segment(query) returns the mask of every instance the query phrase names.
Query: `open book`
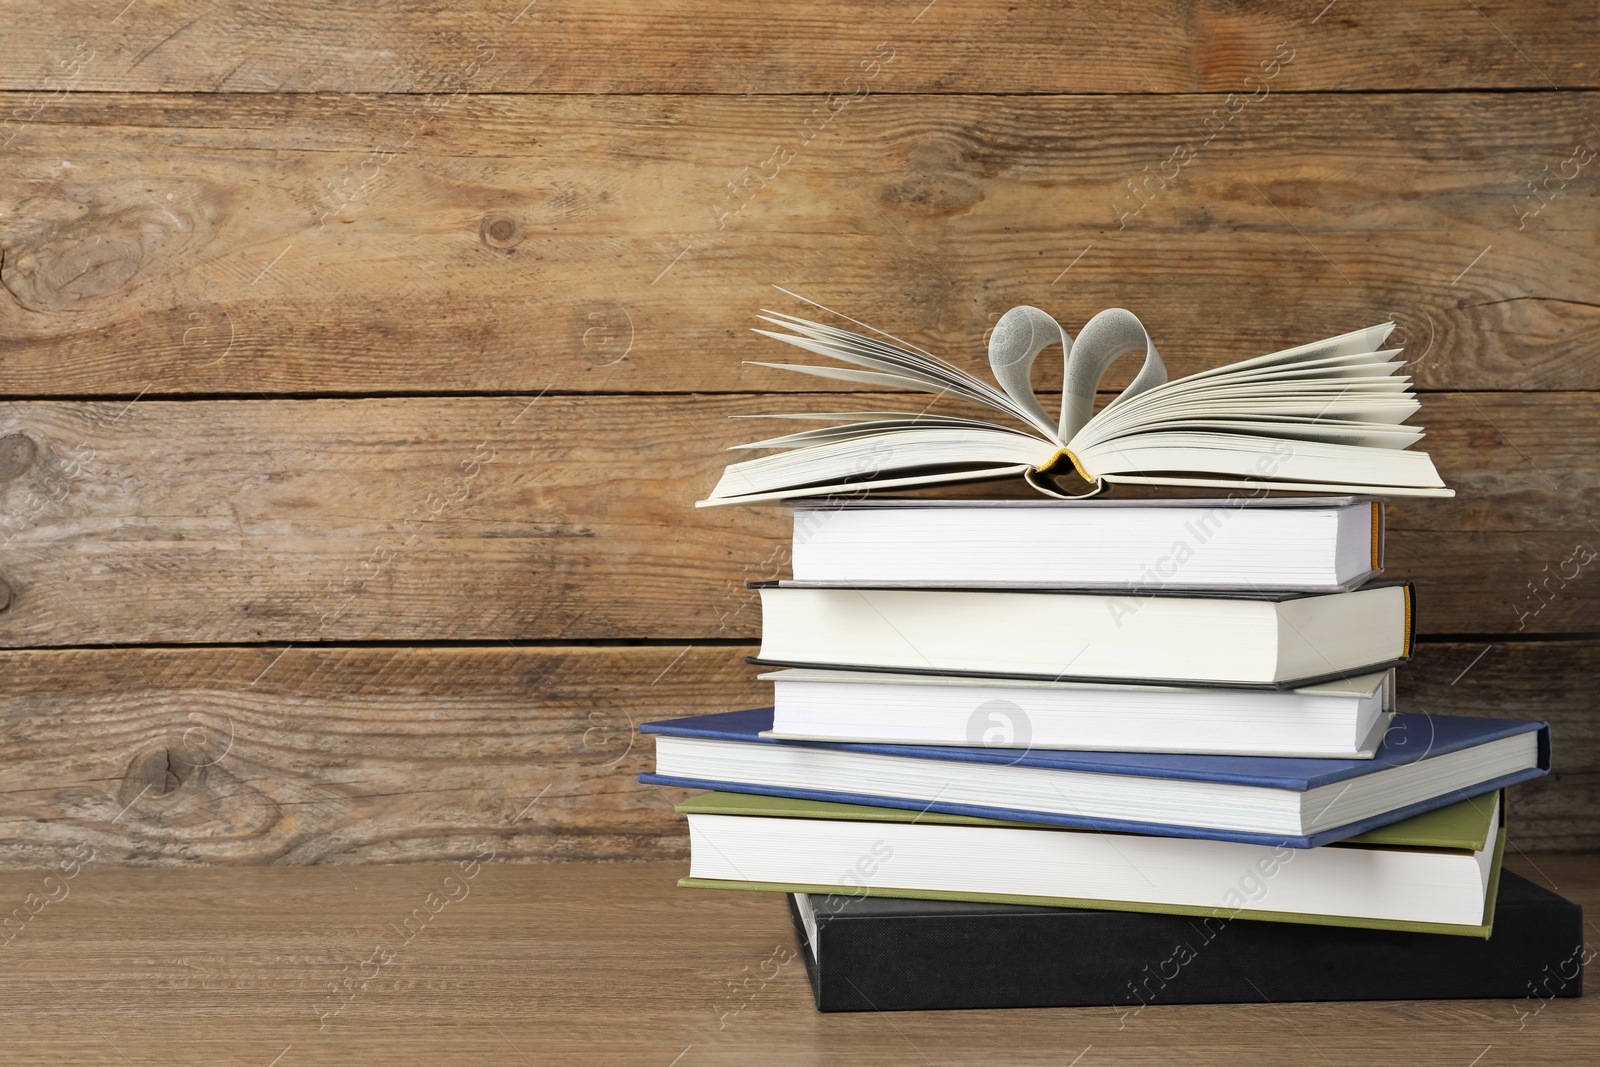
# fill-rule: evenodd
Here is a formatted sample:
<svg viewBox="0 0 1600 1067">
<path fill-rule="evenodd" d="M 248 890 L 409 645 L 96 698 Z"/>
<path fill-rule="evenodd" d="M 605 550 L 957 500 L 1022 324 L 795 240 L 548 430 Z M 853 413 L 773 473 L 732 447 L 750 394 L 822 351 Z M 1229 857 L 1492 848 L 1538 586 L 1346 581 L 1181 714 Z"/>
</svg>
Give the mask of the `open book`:
<svg viewBox="0 0 1600 1067">
<path fill-rule="evenodd" d="M 1065 497 L 1044 476 L 1073 470 L 1098 493 L 1117 483 L 1452 497 L 1425 452 L 1408 450 L 1424 433 L 1401 424 L 1420 407 L 1395 349 L 1382 349 L 1392 322 L 1172 380 L 1140 321 L 1127 310 L 1109 309 L 1091 318 L 1075 340 L 1048 313 L 1023 305 L 1002 315 L 990 338 L 989 361 L 998 388 L 914 345 L 856 322 L 878 338 L 772 311 L 760 318 L 789 332 L 754 331 L 852 366 L 758 363 L 871 387 L 907 388 L 977 404 L 1008 415 L 1018 426 L 944 414 L 880 411 L 746 416 L 825 421 L 833 424 L 739 446 L 777 452 L 729 466 L 703 507 L 1020 476 L 1044 494 Z M 1064 349 L 1065 375 L 1059 418 L 1052 420 L 1035 398 L 1030 373 L 1040 351 L 1057 343 Z M 1127 353 L 1143 354 L 1144 363 L 1132 383 L 1096 414 L 1095 391 L 1109 363 Z"/>
</svg>

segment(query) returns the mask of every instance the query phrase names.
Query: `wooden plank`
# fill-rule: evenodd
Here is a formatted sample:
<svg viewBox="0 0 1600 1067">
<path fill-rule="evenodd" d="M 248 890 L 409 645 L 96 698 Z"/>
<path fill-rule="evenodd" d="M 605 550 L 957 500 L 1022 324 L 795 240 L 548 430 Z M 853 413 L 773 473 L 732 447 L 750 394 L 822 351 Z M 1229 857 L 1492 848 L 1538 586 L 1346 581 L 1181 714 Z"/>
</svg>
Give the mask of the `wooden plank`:
<svg viewBox="0 0 1600 1067">
<path fill-rule="evenodd" d="M 720 473 L 725 447 L 752 438 L 752 424 L 725 416 L 773 411 L 771 397 L 543 397 L 279 401 L 10 402 L 0 405 L 0 437 L 23 437 L 26 462 L 0 489 L 0 533 L 7 541 L 0 573 L 12 597 L 0 620 L 0 643 L 12 646 L 184 642 L 755 637 L 759 626 L 747 580 L 775 576 L 786 566 L 787 514 L 777 507 L 694 509 Z M 1593 553 L 1600 545 L 1584 502 L 1596 490 L 1600 393 L 1431 395 L 1424 412 L 1428 447 L 1458 499 L 1393 502 L 1388 573 L 1418 581 L 1422 633 L 1600 631 Z M 882 406 L 883 395 L 793 397 L 778 410 Z M 973 487 L 973 494 L 1029 495 L 1025 485 Z"/>
<path fill-rule="evenodd" d="M 1552 724 L 1552 773 L 1510 789 L 1508 822 L 1515 851 L 1531 852 L 1600 849 L 1600 821 L 1595 815 L 1600 797 L 1600 697 L 1593 680 L 1600 671 L 1600 643 L 1590 639 L 1541 642 L 1426 643 L 1419 646 L 1417 658 L 1400 676 L 1401 710 L 1439 714 L 1542 720 Z"/>
<path fill-rule="evenodd" d="M 785 909 L 774 895 L 677 890 L 680 864 L 518 865 L 491 863 L 361 869 L 78 870 L 59 902 L 46 905 L 8 948 L 0 1038 L 18 1062 L 244 1064 L 450 1063 L 678 1064 L 682 1067 L 763 1063 L 1022 1065 L 1111 1062 L 1146 1067 L 1183 1064 L 1273 1067 L 1289 1062 L 1460 1067 L 1488 1049 L 1504 1063 L 1563 1066 L 1591 1060 L 1600 998 L 1215 1006 L 1152 1005 L 1123 1013 L 1106 1008 L 817 1015 Z M 1600 862 L 1590 855 L 1511 864 L 1587 908 L 1600 908 Z M 0 895 L 18 903 L 41 889 L 40 871 L 0 873 Z M 408 917 L 421 934 L 394 933 Z"/>
<path fill-rule="evenodd" d="M 0 750 L 0 864 L 47 864 L 69 847 L 92 848 L 101 863 L 146 865 L 372 863 L 456 858 L 487 837 L 505 857 L 547 860 L 682 857 L 688 842 L 664 792 L 635 781 L 653 763 L 651 746 L 633 733 L 638 722 L 758 703 L 761 688 L 742 648 L 281 648 L 128 649 L 6 654 Z"/>
<path fill-rule="evenodd" d="M 49 865 L 76 848 L 93 849 L 99 863 L 141 865 L 371 863 L 455 859 L 487 839 L 502 857 L 520 860 L 683 858 L 688 840 L 670 804 L 688 793 L 639 785 L 635 775 L 653 766 L 653 744 L 633 732 L 643 721 L 765 704 L 771 691 L 743 661 L 754 645 L 649 647 L 221 647 L 4 652 L 5 689 L 0 692 L 0 866 Z M 1600 848 L 1600 713 L 1591 681 L 1600 665 L 1600 641 L 1425 644 L 1401 681 L 1406 710 L 1544 719 L 1555 727 L 1555 773 L 1512 790 L 1511 839 L 1520 852 Z"/>
<path fill-rule="evenodd" d="M 1232 118 L 1218 96 L 1021 96 L 875 97 L 818 116 L 813 97 L 668 98 L 474 97 L 426 106 L 419 97 L 71 95 L 19 130 L 1 189 L 0 285 L 0 394 L 15 396 L 310 393 L 805 390 L 818 382 L 741 365 L 778 347 L 748 334 L 761 307 L 805 308 L 769 288 L 776 282 L 981 369 L 985 332 L 1009 306 L 1041 304 L 1074 328 L 1104 306 L 1131 306 L 1143 316 L 1176 375 L 1395 317 L 1424 389 L 1600 389 L 1592 237 L 1600 222 L 1588 94 L 1277 95 L 1245 104 Z"/>
<path fill-rule="evenodd" d="M 1059 5 L 870 3 L 853 6 L 848 18 L 818 0 L 769 8 L 706 0 L 643 7 L 620 0 L 584 5 L 556 0 L 498 7 L 385 5 L 338 13 L 307 0 L 273 6 L 197 9 L 169 0 L 144 0 L 132 9 L 77 0 L 37 10 L 14 3 L 0 63 L 5 88 L 140 91 L 449 92 L 464 84 L 506 92 L 651 93 L 853 92 L 875 56 L 894 56 L 886 91 L 1046 91 L 1115 92 L 1232 91 L 1280 49 L 1296 54 L 1295 87 L 1327 89 L 1595 86 L 1593 55 L 1600 38 L 1592 8 L 1550 1 L 1461 5 L 1440 0 L 1348 11 L 1315 6 L 1238 8 L 1135 2 L 1106 6 Z"/>
</svg>

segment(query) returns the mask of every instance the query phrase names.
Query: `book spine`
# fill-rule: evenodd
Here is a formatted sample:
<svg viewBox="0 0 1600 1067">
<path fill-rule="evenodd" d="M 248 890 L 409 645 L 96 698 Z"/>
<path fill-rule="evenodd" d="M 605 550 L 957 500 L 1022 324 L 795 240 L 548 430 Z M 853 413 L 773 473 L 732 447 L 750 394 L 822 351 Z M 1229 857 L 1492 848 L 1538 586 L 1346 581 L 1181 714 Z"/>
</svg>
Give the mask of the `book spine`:
<svg viewBox="0 0 1600 1067">
<path fill-rule="evenodd" d="M 1374 572 L 1381 573 L 1384 568 L 1385 545 L 1386 539 L 1386 514 L 1384 501 L 1374 500 L 1371 505 L 1373 510 L 1373 521 L 1371 561 L 1371 568 Z"/>
<path fill-rule="evenodd" d="M 812 960 L 792 896 L 790 910 L 820 1011 L 942 1010 L 1035 1007 L 1111 1006 L 1126 1019 L 1155 1004 L 1514 998 L 1529 1013 L 1551 998 L 1581 996 L 1584 949 L 1581 908 L 1568 902 L 1501 907 L 1489 940 L 1419 934 L 1064 909 L 974 916 L 817 916 L 820 960 Z"/>
</svg>

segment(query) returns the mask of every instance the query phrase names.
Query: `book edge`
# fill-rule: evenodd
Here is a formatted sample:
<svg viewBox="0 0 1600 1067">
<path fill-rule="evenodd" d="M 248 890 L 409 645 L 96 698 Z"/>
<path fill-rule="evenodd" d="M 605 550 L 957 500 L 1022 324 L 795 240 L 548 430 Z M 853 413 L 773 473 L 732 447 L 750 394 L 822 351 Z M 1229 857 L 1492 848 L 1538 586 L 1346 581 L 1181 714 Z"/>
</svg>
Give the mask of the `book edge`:
<svg viewBox="0 0 1600 1067">
<path fill-rule="evenodd" d="M 1492 934 L 1492 897 L 1486 895 L 1486 923 L 1466 925 L 1239 909 L 1061 897 L 1028 896 L 1012 894 L 978 894 L 936 890 L 873 888 L 867 895 L 851 887 L 810 884 L 709 879 L 684 876 L 677 882 L 679 888 L 811 894 L 815 896 L 854 897 L 873 895 L 894 898 L 1025 905 L 1145 914 L 1175 915 L 1194 918 L 1238 919 L 1306 925 L 1452 935 L 1486 939 Z M 1497 860 L 1489 887 L 1497 891 L 1499 864 Z"/>
</svg>

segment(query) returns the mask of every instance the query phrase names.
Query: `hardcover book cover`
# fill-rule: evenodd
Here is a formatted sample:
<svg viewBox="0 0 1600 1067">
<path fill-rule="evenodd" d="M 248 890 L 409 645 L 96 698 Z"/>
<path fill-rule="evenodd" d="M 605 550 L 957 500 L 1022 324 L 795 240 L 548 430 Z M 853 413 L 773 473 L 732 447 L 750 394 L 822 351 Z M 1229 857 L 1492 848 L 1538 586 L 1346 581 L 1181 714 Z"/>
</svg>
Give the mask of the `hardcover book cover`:
<svg viewBox="0 0 1600 1067">
<path fill-rule="evenodd" d="M 1500 998 L 1535 1000 L 1581 996 L 1585 952 L 1582 908 L 1508 870 L 1500 877 L 1494 935 L 1484 940 L 1420 933 L 1073 909 L 904 899 L 873 896 L 835 899 L 788 897 L 791 915 L 818 1009 L 827 1012 L 1095 1006 L 1113 1006 L 1125 1019 L 1149 1006 L 1169 1004 Z"/>
<path fill-rule="evenodd" d="M 775 610 L 767 595 L 846 590 L 861 594 L 873 592 L 896 598 L 963 595 L 970 611 L 1009 617 L 1018 605 L 1010 597 L 1062 597 L 1105 606 L 1105 626 L 1094 631 L 1096 643 L 1116 648 L 1121 621 L 1135 616 L 1141 603 L 1149 600 L 1286 603 L 1336 595 L 1325 592 L 1235 589 L 1196 591 L 1176 587 L 1112 590 L 1077 587 L 1017 585 L 987 588 L 972 584 L 921 586 L 898 583 L 762 580 L 747 583 L 748 587 L 763 593 L 763 614 L 769 621 Z M 1321 670 L 1271 681 L 1152 674 L 1148 680 L 1158 685 L 1249 690 L 1284 690 L 1302 688 L 1400 666 L 1410 661 L 1415 649 L 1416 599 L 1414 582 L 1400 580 L 1361 582 L 1359 590 L 1337 595 L 1360 596 L 1386 589 L 1400 589 L 1403 606 L 1403 636 L 1394 656 L 1332 670 Z M 925 656 L 917 664 L 889 663 L 876 659 L 833 663 L 829 658 L 846 650 L 830 642 L 834 651 L 816 654 L 815 658 L 795 658 L 770 652 L 770 628 L 765 630 L 761 651 L 745 661 L 760 666 L 860 670 L 921 675 L 1130 684 L 1144 679 L 1127 674 L 1065 673 L 1056 663 L 1043 673 L 1027 669 L 995 670 L 974 663 L 957 668 L 927 665 Z M 900 628 L 938 605 L 939 600 L 925 599 L 916 608 L 903 604 L 894 612 L 881 603 L 874 608 L 879 638 L 887 631 L 904 640 Z M 967 641 L 973 640 L 970 629 L 961 630 Z"/>
<path fill-rule="evenodd" d="M 1253 907 L 1211 907 L 1174 903 L 950 891 L 880 886 L 799 884 L 686 876 L 677 885 L 684 888 L 803 893 L 818 901 L 841 902 L 863 896 L 1109 910 L 1189 916 L 1212 922 L 1220 912 L 1232 919 L 1351 927 L 1490 938 L 1495 924 L 1495 904 L 1506 839 L 1502 793 L 1490 797 L 1461 802 L 1359 835 L 1331 848 L 1361 845 L 1410 850 L 1450 850 L 1476 852 L 1493 847 L 1482 921 L 1478 925 L 1305 913 Z M 676 806 L 678 813 L 793 818 L 1040 829 L 1036 824 L 842 804 L 715 792 L 695 797 Z M 1503 816 L 1493 842 L 1488 837 L 1496 807 Z"/>
<path fill-rule="evenodd" d="M 691 778 L 649 772 L 639 775 L 643 783 L 887 807 L 1026 822 L 1168 836 L 1197 837 L 1301 848 L 1317 847 L 1544 774 L 1550 767 L 1549 726 L 1536 722 L 1408 714 L 1397 715 L 1383 745 L 1371 760 L 1056 751 L 947 746 L 856 744 L 778 740 L 760 736 L 772 727 L 771 707 L 642 724 L 640 733 L 863 753 L 919 760 L 1010 765 L 1078 772 L 1224 783 L 1301 792 L 1527 732 L 1538 733 L 1538 766 L 1446 792 L 1386 813 L 1306 835 L 1265 834 L 1183 825 L 1159 825 L 1051 812 L 1013 810 L 966 803 L 795 788 L 752 781 L 736 782 Z"/>
</svg>

